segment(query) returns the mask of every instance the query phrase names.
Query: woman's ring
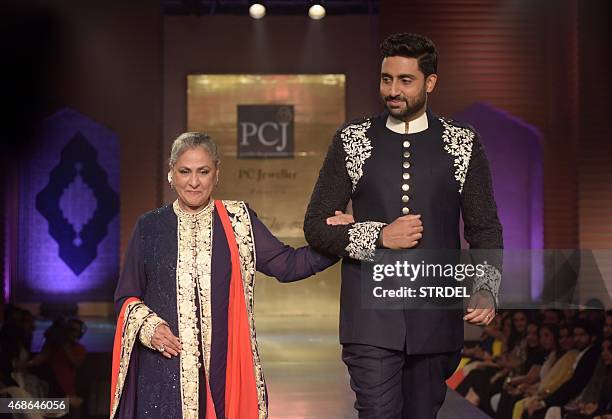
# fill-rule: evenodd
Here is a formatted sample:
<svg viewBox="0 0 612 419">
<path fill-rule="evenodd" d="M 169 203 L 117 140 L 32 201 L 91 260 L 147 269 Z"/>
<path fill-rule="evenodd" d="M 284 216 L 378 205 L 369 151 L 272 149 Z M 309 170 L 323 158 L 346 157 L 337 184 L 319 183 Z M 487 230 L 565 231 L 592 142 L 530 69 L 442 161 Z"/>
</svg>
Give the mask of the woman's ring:
<svg viewBox="0 0 612 419">
<path fill-rule="evenodd" d="M 165 351 L 165 347 L 162 343 L 158 348 L 158 351 L 162 353 Z"/>
</svg>

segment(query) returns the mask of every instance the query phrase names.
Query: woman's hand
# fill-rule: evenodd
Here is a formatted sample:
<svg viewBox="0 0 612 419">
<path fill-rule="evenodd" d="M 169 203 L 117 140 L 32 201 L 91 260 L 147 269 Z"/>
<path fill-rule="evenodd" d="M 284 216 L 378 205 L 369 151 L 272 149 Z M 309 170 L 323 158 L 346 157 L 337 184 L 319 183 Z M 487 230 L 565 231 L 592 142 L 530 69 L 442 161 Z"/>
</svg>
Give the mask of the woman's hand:
<svg viewBox="0 0 612 419">
<path fill-rule="evenodd" d="M 164 356 L 169 359 L 173 356 L 178 356 L 182 348 L 179 338 L 173 335 L 168 325 L 162 323 L 156 327 L 152 338 L 151 339 L 151 345 L 159 351 Z"/>
<path fill-rule="evenodd" d="M 329 225 L 334 225 L 332 226 L 341 225 L 346 225 L 354 223 L 355 221 L 352 215 L 353 214 L 346 214 L 341 211 L 335 211 L 335 215 L 331 217 L 328 217 L 326 221 L 328 226 Z"/>
</svg>

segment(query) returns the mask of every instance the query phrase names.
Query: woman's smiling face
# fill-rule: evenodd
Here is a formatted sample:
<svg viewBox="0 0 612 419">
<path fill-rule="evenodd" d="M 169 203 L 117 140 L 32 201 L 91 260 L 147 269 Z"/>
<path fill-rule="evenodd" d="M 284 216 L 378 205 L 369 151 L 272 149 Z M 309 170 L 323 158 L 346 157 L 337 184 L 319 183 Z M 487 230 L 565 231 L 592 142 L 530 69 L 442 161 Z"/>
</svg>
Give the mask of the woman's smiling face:
<svg viewBox="0 0 612 419">
<path fill-rule="evenodd" d="M 213 191 L 217 183 L 219 170 L 217 165 L 210 155 L 210 153 L 202 147 L 187 148 L 178 158 L 171 171 L 172 182 L 177 193 L 181 207 L 185 211 L 191 213 L 195 213 L 199 211 L 208 204 Z"/>
</svg>

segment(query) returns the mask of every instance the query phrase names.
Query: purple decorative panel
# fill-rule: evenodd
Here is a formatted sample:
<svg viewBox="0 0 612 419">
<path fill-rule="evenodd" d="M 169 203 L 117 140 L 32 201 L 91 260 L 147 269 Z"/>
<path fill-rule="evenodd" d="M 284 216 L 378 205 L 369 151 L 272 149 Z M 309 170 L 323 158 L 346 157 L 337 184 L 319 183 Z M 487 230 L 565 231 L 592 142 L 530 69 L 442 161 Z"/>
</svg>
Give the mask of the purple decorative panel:
<svg viewBox="0 0 612 419">
<path fill-rule="evenodd" d="M 118 273 L 119 261 L 119 148 L 117 135 L 106 127 L 70 109 L 64 109 L 44 121 L 39 139 L 29 152 L 20 177 L 18 274 L 14 288 L 16 301 L 57 302 L 106 301 L 111 300 Z"/>
<path fill-rule="evenodd" d="M 539 130 L 504 111 L 483 103 L 476 103 L 453 116 L 458 120 L 469 123 L 476 129 L 485 148 L 491 169 L 499 217 L 503 227 L 504 245 L 505 249 L 542 249 L 543 242 L 543 138 Z M 533 261 L 531 272 L 517 272 L 513 275 L 509 273 L 504 278 L 513 278 L 512 283 L 502 283 L 504 294 L 510 298 L 515 297 L 523 302 L 525 296 L 538 297 L 543 287 L 543 275 L 541 262 Z M 508 261 L 508 266 L 526 266 L 518 261 Z M 512 254 L 522 254 L 520 251 Z"/>
</svg>

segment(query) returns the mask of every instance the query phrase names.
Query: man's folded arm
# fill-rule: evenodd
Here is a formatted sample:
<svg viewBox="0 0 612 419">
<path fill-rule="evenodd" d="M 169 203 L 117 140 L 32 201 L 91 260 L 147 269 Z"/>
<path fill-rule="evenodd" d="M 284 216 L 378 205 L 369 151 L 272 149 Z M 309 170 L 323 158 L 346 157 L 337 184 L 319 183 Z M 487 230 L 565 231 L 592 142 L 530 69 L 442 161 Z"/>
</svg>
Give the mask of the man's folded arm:
<svg viewBox="0 0 612 419">
<path fill-rule="evenodd" d="M 360 260 L 368 260 L 372 258 L 381 229 L 386 224 L 377 222 L 360 222 L 337 226 L 327 225 L 326 219 L 334 215 L 335 211 L 345 212 L 352 193 L 352 182 L 347 172 L 345 154 L 339 132 L 337 132 L 330 146 L 317 180 L 305 215 L 304 228 L 305 237 L 309 244 L 318 250 L 343 257 L 349 257 Z"/>
</svg>

